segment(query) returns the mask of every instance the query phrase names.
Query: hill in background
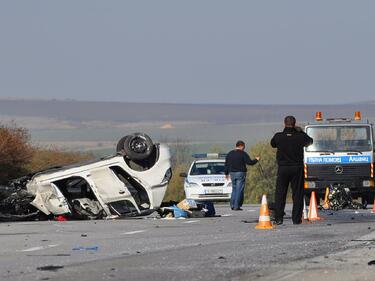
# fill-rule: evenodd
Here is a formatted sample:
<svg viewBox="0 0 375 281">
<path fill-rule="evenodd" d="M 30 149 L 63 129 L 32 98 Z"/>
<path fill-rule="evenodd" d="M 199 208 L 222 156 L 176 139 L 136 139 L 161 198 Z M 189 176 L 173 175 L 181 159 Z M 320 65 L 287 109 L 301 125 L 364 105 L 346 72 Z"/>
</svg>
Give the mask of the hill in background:
<svg viewBox="0 0 375 281">
<path fill-rule="evenodd" d="M 352 117 L 355 111 L 361 111 L 364 118 L 375 120 L 375 102 L 337 105 L 216 105 L 129 103 L 119 102 L 98 102 L 46 100 L 20 100 L 0 99 L 0 117 L 2 123 L 7 123 L 13 120 L 30 130 L 34 142 L 44 145 L 54 145 L 81 150 L 86 149 L 111 149 L 118 138 L 130 132 L 141 131 L 149 133 L 153 138 L 164 141 L 187 140 L 202 147 L 216 144 L 226 146 L 233 143 L 236 139 L 241 138 L 251 143 L 270 137 L 273 133 L 281 128 L 283 116 L 292 114 L 301 122 L 312 120 L 316 111 L 322 111 L 326 117 Z"/>
</svg>

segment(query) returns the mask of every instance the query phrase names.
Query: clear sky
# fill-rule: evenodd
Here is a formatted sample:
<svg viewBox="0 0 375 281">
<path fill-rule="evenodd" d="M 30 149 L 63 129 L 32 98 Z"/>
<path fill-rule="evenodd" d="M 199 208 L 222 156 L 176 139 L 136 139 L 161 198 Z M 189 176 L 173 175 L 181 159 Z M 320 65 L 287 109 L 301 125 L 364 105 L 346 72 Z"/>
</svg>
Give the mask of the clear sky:
<svg viewBox="0 0 375 281">
<path fill-rule="evenodd" d="M 0 97 L 45 98 L 145 102 L 269 104 L 267 103 L 340 103 L 375 100 L 375 1 L 317 0 L 313 1 L 221 0 L 157 1 L 107 1 L 81 0 L 49 1 L 27 0 L 23 1 L 3 0 L 0 4 Z"/>
</svg>

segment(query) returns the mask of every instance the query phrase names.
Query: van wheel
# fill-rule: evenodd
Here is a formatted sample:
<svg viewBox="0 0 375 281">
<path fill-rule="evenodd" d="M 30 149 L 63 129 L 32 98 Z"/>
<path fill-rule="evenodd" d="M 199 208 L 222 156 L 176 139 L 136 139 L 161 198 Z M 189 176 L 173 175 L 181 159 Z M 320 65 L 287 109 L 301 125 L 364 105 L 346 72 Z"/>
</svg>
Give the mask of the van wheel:
<svg viewBox="0 0 375 281">
<path fill-rule="evenodd" d="M 123 137 L 118 141 L 116 148 L 116 152 L 122 155 L 125 155 L 124 148 L 125 144 L 125 140 L 129 137 L 128 135 Z"/>
<path fill-rule="evenodd" d="M 127 157 L 131 160 L 143 160 L 148 158 L 153 153 L 154 145 L 151 139 L 148 135 L 141 133 L 136 133 L 131 135 L 124 137 L 118 142 L 117 148 L 117 152 L 122 154 Z"/>
</svg>

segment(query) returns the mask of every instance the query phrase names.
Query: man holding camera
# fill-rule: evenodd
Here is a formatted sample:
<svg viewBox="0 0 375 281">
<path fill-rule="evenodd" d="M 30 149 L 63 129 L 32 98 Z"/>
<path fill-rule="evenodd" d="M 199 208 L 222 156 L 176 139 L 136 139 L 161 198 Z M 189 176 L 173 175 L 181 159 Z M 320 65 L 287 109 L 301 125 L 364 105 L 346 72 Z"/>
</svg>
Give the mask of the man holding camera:
<svg viewBox="0 0 375 281">
<path fill-rule="evenodd" d="M 278 168 L 275 199 L 275 223 L 279 225 L 283 223 L 284 212 L 289 184 L 291 185 L 293 201 L 292 220 L 294 224 L 301 224 L 303 211 L 304 189 L 304 166 L 303 159 L 304 147 L 311 145 L 313 143 L 313 139 L 303 132 L 301 128 L 296 126 L 296 119 L 292 116 L 287 116 L 284 120 L 285 127 L 283 131 L 275 134 L 271 141 L 271 146 L 277 149 L 277 158 Z"/>
</svg>

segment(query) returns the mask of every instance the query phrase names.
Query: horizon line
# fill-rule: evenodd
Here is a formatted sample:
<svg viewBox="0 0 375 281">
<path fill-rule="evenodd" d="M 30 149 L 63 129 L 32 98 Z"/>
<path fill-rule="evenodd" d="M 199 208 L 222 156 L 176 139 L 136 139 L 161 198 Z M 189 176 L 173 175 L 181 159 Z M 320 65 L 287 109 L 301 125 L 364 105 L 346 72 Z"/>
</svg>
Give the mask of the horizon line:
<svg viewBox="0 0 375 281">
<path fill-rule="evenodd" d="M 4 97 L 0 96 L 0 101 L 30 101 L 53 102 L 60 102 L 97 103 L 115 103 L 134 104 L 165 105 L 184 105 L 207 106 L 223 106 L 227 105 L 232 106 L 334 106 L 357 105 L 364 105 L 370 103 L 375 103 L 375 100 L 364 100 L 355 102 L 337 103 L 295 103 L 291 104 L 283 103 L 241 103 L 243 104 L 227 102 L 229 103 L 211 103 L 177 102 L 147 102 L 127 101 L 111 100 L 113 101 L 105 100 L 91 100 L 67 98 L 60 98 L 62 99 L 54 98 L 45 98 L 31 97 L 33 98 L 25 97 Z"/>
</svg>

